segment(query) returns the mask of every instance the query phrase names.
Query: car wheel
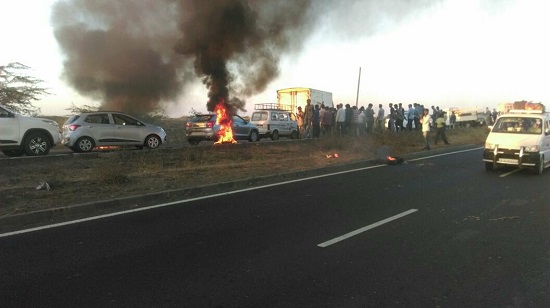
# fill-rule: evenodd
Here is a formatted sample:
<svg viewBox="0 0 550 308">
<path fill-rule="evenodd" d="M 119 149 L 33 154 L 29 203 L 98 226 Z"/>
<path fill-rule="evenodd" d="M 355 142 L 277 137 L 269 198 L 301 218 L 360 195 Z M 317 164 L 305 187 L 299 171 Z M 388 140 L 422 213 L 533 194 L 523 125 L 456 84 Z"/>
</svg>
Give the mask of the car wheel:
<svg viewBox="0 0 550 308">
<path fill-rule="evenodd" d="M 541 175 L 543 173 L 544 167 L 544 157 L 545 156 L 541 155 L 538 162 L 535 167 L 535 170 L 538 175 Z"/>
<path fill-rule="evenodd" d="M 77 140 L 75 147 L 78 153 L 79 152 L 91 152 L 94 147 L 94 143 L 92 139 L 88 137 L 82 137 Z"/>
<path fill-rule="evenodd" d="M 293 131 L 290 136 L 290 139 L 298 139 L 298 133 L 297 131 Z"/>
<path fill-rule="evenodd" d="M 485 170 L 488 171 L 493 171 L 494 169 L 494 164 L 491 162 L 485 162 Z"/>
<path fill-rule="evenodd" d="M 279 134 L 277 130 L 276 130 L 272 132 L 271 137 L 272 140 L 275 141 L 279 139 Z"/>
<path fill-rule="evenodd" d="M 200 141 L 198 140 L 189 140 L 188 142 L 192 145 L 196 146 L 197 145 L 198 145 Z"/>
<path fill-rule="evenodd" d="M 25 153 L 29 156 L 45 155 L 49 153 L 51 147 L 49 142 L 47 138 L 44 133 L 40 132 L 34 132 L 29 134 L 26 138 L 23 146 Z"/>
<path fill-rule="evenodd" d="M 24 153 L 25 152 L 21 149 L 13 149 L 9 150 L 5 150 L 1 151 L 7 156 L 10 157 L 19 157 L 23 155 Z"/>
<path fill-rule="evenodd" d="M 150 149 L 155 149 L 159 147 L 161 143 L 159 136 L 151 135 L 145 139 L 145 145 Z"/>
<path fill-rule="evenodd" d="M 257 131 L 253 130 L 250 134 L 249 139 L 250 142 L 257 142 L 259 139 L 259 135 Z"/>
</svg>

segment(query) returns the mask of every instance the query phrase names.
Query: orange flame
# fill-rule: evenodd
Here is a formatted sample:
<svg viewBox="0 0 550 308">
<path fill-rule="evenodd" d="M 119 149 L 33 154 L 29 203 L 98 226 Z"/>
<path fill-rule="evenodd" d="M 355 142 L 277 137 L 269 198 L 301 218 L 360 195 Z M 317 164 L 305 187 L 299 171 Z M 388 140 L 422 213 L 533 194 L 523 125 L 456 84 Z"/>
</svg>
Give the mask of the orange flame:
<svg viewBox="0 0 550 308">
<path fill-rule="evenodd" d="M 214 144 L 231 143 L 237 143 L 233 137 L 232 126 L 232 117 L 228 114 L 223 100 L 215 106 L 215 111 L 217 116 L 216 119 L 216 123 L 219 127 L 218 133 L 218 141 Z"/>
<path fill-rule="evenodd" d="M 389 161 L 393 161 L 397 159 L 396 158 L 389 156 L 387 156 L 387 158 Z"/>
</svg>

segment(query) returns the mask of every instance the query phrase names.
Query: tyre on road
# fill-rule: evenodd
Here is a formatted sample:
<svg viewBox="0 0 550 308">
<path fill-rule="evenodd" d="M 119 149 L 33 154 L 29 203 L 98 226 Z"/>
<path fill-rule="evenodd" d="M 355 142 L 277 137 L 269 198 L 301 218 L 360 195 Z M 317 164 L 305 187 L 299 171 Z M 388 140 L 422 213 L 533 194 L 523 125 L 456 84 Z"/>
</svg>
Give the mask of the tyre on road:
<svg viewBox="0 0 550 308">
<path fill-rule="evenodd" d="M 91 152 L 94 147 L 95 147 L 94 142 L 90 137 L 82 137 L 78 139 L 75 145 L 75 150 L 76 148 L 77 152 Z"/>
<path fill-rule="evenodd" d="M 145 145 L 150 149 L 154 149 L 158 148 L 161 144 L 161 141 L 159 137 L 155 135 L 149 135 L 145 140 Z"/>
<path fill-rule="evenodd" d="M 250 134 L 249 139 L 250 142 L 257 142 L 259 139 L 259 135 L 258 131 L 253 130 Z"/>
<path fill-rule="evenodd" d="M 25 139 L 23 146 L 24 152 L 29 156 L 33 156 L 44 155 L 48 154 L 51 148 L 50 142 L 45 134 L 41 132 L 31 132 Z"/>
<path fill-rule="evenodd" d="M 272 132 L 271 137 L 272 140 L 275 141 L 279 139 L 279 132 L 276 130 Z"/>
</svg>

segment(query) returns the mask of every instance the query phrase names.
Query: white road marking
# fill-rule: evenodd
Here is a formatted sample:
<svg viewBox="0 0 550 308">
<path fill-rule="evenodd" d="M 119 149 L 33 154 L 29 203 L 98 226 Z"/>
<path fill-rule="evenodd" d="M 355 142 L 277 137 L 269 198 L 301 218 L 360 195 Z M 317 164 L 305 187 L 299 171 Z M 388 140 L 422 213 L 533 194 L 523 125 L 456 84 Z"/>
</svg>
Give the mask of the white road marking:
<svg viewBox="0 0 550 308">
<path fill-rule="evenodd" d="M 386 164 L 382 164 L 365 167 L 315 176 L 270 184 L 254 187 L 216 194 L 166 203 L 155 205 L 129 210 L 119 212 L 96 216 L 54 224 L 37 227 L 0 234 L 0 238 L 48 229 L 90 221 L 122 215 L 159 208 L 206 199 L 235 194 L 272 187 L 321 178 L 371 169 L 389 166 Z M 479 148 L 458 151 L 414 159 L 408 160 L 409 161 L 413 161 L 454 154 L 481 149 Z"/>
<path fill-rule="evenodd" d="M 483 148 L 484 147 L 480 147 L 476 148 L 468 149 L 464 150 L 456 151 L 440 154 L 438 154 L 427 156 L 422 157 L 408 160 L 406 160 L 410 162 L 413 161 L 423 160 L 436 157 L 451 155 L 461 153 L 478 150 Z"/>
<path fill-rule="evenodd" d="M 522 170 L 522 168 L 519 168 L 515 169 L 511 171 L 500 175 L 499 177 L 505 177 L 514 173 L 518 172 Z"/>
<path fill-rule="evenodd" d="M 337 243 L 364 232 L 382 225 L 389 222 L 403 217 L 419 210 L 415 209 L 412 209 L 407 211 L 406 211 L 397 215 L 390 217 L 375 223 L 356 230 L 335 238 L 317 245 L 319 247 L 324 248 Z"/>
</svg>

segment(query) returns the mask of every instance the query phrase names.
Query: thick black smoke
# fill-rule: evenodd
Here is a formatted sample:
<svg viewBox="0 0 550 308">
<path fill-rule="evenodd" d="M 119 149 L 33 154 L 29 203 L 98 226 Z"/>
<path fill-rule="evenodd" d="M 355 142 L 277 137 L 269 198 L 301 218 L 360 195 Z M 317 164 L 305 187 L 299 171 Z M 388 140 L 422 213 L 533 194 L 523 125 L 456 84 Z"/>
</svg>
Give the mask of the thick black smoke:
<svg viewBox="0 0 550 308">
<path fill-rule="evenodd" d="M 261 1 L 229 0 L 220 1 L 186 0 L 67 0 L 58 2 L 54 7 L 52 18 L 56 38 L 66 57 L 64 64 L 64 77 L 80 94 L 102 100 L 102 108 L 141 112 L 148 112 L 155 109 L 159 103 L 176 99 L 193 75 L 201 79 L 208 89 L 208 110 L 213 110 L 215 104 L 222 99 L 231 104 L 231 112 L 244 108 L 244 102 L 235 96 L 248 96 L 261 92 L 279 73 L 278 64 L 280 56 L 289 48 L 294 34 L 299 34 L 306 24 L 301 12 L 292 8 L 299 2 L 301 8 L 307 8 L 310 1 Z"/>
<path fill-rule="evenodd" d="M 313 31 L 328 31 L 337 36 L 359 37 L 359 33 L 372 34 L 380 14 L 385 24 L 389 16 L 399 19 L 415 6 L 410 0 L 386 0 L 383 8 L 378 7 L 379 0 L 155 0 L 60 0 L 54 5 L 51 19 L 56 38 L 65 56 L 63 75 L 66 81 L 81 94 L 100 100 L 103 108 L 137 112 L 150 112 L 163 103 L 176 101 L 188 84 L 199 78 L 208 88 L 207 109 L 211 111 L 221 99 L 230 105 L 230 114 L 244 107 L 244 98 L 260 93 L 279 75 L 279 62 L 282 55 L 300 51 Z M 426 6 L 426 0 L 422 0 L 420 7 Z M 337 78 L 328 74 L 326 78 Z"/>
</svg>

